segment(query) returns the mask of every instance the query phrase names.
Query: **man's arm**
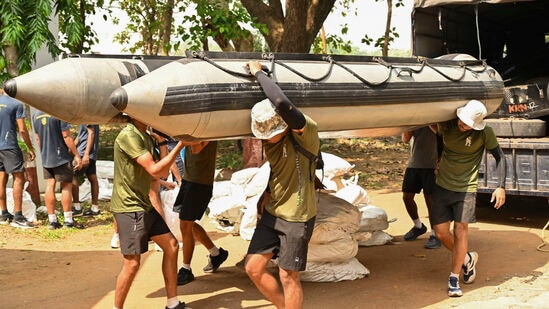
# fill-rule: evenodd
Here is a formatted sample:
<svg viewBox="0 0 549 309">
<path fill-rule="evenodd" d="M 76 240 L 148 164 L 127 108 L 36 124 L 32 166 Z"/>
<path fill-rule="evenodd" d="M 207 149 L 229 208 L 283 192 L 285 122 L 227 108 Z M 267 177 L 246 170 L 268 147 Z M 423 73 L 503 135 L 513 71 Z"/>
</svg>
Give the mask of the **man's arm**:
<svg viewBox="0 0 549 309">
<path fill-rule="evenodd" d="M 31 161 L 35 159 L 35 155 L 34 148 L 30 139 L 30 137 L 24 121 L 24 118 L 19 118 L 16 120 L 20 136 L 21 136 L 27 147 L 28 148 Z"/>
<path fill-rule="evenodd" d="M 173 149 L 159 160 L 160 161 L 155 162 L 151 153 L 147 153 L 140 156 L 135 159 L 137 163 L 143 167 L 153 178 L 158 179 L 167 177 L 170 168 L 173 163 L 178 155 L 180 151 L 187 143 L 179 141 Z M 167 152 L 167 145 L 159 146 L 161 153 Z"/>
<path fill-rule="evenodd" d="M 90 156 L 89 156 L 94 143 L 95 133 L 95 131 L 92 125 L 87 125 L 87 129 L 88 135 L 86 142 L 86 148 L 84 154 L 82 158 L 82 165 L 84 166 L 88 166 L 89 164 Z M 75 144 L 77 144 L 77 141 L 75 141 Z"/>
<path fill-rule="evenodd" d="M 401 138 L 402 142 L 407 143 L 410 141 L 413 135 L 413 131 L 406 131 L 401 134 Z"/>
<path fill-rule="evenodd" d="M 80 155 L 79 155 L 74 142 L 71 131 L 69 129 L 67 130 L 62 131 L 62 136 L 64 140 L 65 143 L 70 151 L 74 156 L 75 164 L 74 168 L 78 170 L 82 168 L 82 163 Z"/>
<path fill-rule="evenodd" d="M 261 70 L 261 64 L 257 61 L 251 61 L 247 63 L 251 74 L 256 77 L 257 80 L 260 84 L 263 90 L 271 102 L 275 105 L 277 113 L 281 116 L 288 126 L 291 129 L 298 133 L 302 132 L 306 124 L 305 116 L 303 114 L 287 97 L 279 86 Z"/>
<path fill-rule="evenodd" d="M 491 198 L 491 202 L 495 202 L 494 208 L 499 209 L 505 203 L 506 195 L 505 191 L 506 171 L 506 163 L 505 156 L 499 144 L 496 148 L 489 150 L 492 155 L 496 161 L 496 167 L 499 183 L 498 181 L 498 186 L 494 191 Z"/>
</svg>

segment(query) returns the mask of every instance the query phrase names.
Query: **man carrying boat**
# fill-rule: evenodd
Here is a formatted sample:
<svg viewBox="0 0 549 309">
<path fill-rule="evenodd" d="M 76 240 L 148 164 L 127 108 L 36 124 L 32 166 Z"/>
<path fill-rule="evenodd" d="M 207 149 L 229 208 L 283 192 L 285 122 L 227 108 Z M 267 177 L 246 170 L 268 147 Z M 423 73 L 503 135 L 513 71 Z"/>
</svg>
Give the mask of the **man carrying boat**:
<svg viewBox="0 0 549 309">
<path fill-rule="evenodd" d="M 462 297 L 462 291 L 459 285 L 459 274 L 463 270 L 462 279 L 465 284 L 473 283 L 476 277 L 477 252 L 468 251 L 468 224 L 476 222 L 475 211 L 479 168 L 485 148 L 492 154 L 496 161 L 499 182 L 491 197 L 491 202 L 495 201 L 494 208 L 499 209 L 505 202 L 505 190 L 506 164 L 504 154 L 491 127 L 485 125 L 484 117 L 488 114 L 484 104 L 476 100 L 471 100 L 464 106 L 457 109 L 457 118 L 437 124 L 436 129 L 443 140 L 443 151 L 439 162 L 435 185 L 432 198 L 431 220 L 437 236 L 445 247 L 452 252 L 452 268 L 448 282 L 448 296 L 453 297 Z M 453 232 L 450 232 L 450 221 L 454 221 Z"/>
<path fill-rule="evenodd" d="M 316 122 L 299 111 L 281 90 L 279 86 L 264 73 L 259 62 L 252 61 L 247 64 L 252 75 L 257 79 L 268 98 L 254 105 L 251 112 L 252 122 L 251 126 L 254 136 L 263 140 L 264 151 L 271 168 L 271 174 L 267 190 L 269 197 L 250 243 L 246 259 L 245 271 L 262 294 L 278 308 L 302 308 L 303 294 L 298 271 L 305 270 L 308 245 L 314 226 L 317 208 L 315 194 L 314 179 L 316 163 L 311 161 L 303 152 L 318 154 L 320 144 Z M 270 259 L 278 257 L 279 275 L 283 291 L 281 291 L 277 281 L 266 269 Z"/>
</svg>

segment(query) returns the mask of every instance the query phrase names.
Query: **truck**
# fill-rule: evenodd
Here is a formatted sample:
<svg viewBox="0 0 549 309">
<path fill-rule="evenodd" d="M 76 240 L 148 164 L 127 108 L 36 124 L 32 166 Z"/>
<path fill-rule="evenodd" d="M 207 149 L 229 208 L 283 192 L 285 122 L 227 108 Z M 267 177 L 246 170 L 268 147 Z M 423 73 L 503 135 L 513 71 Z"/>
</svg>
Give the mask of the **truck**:
<svg viewBox="0 0 549 309">
<path fill-rule="evenodd" d="M 487 117 L 486 121 L 494 130 L 505 155 L 507 166 L 506 191 L 508 195 L 549 198 L 549 138 L 548 134 L 549 112 L 549 0 L 414 0 L 414 7 L 412 13 L 412 54 L 417 57 L 434 58 L 454 54 L 467 54 L 483 61 L 498 72 L 503 79 L 505 96 L 499 108 Z M 478 193 L 491 193 L 497 186 L 496 164 L 493 157 L 485 153 L 479 171 Z"/>
</svg>

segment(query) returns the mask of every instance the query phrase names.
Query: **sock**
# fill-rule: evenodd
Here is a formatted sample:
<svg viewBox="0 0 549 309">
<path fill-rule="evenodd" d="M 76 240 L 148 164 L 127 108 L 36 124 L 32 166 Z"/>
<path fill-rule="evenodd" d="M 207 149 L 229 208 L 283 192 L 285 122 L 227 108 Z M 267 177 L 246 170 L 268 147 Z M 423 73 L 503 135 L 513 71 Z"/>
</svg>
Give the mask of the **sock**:
<svg viewBox="0 0 549 309">
<path fill-rule="evenodd" d="M 93 205 L 92 204 L 91 209 L 93 212 L 98 212 L 99 210 L 99 209 L 98 205 Z"/>
<path fill-rule="evenodd" d="M 209 250 L 210 256 L 215 256 L 219 255 L 219 249 L 215 246 L 210 249 Z"/>
<path fill-rule="evenodd" d="M 22 218 L 23 216 L 22 211 L 17 211 L 14 213 L 14 217 L 17 218 Z"/>
<path fill-rule="evenodd" d="M 73 203 L 73 205 L 74 209 L 79 210 L 83 209 L 81 208 L 81 204 L 79 203 Z"/>
<path fill-rule="evenodd" d="M 413 222 L 414 222 L 414 226 L 417 228 L 421 228 L 422 227 L 422 223 L 420 219 L 418 218 L 419 219 L 414 219 Z"/>
<path fill-rule="evenodd" d="M 452 272 L 450 273 L 450 277 L 452 277 L 459 278 L 459 274 L 456 274 Z"/>
<path fill-rule="evenodd" d="M 177 295 L 176 297 L 169 298 L 167 299 L 167 303 L 166 307 L 169 308 L 175 308 L 180 302 L 178 298 L 177 299 Z"/>
<path fill-rule="evenodd" d="M 64 218 L 66 223 L 72 223 L 73 221 L 72 215 L 72 211 L 67 211 L 69 212 L 64 212 Z"/>
<path fill-rule="evenodd" d="M 469 264 L 470 259 L 469 254 L 466 253 L 463 265 L 467 265 L 468 262 Z"/>
<path fill-rule="evenodd" d="M 7 216 L 9 213 L 7 209 L 6 210 L 2 210 L 2 214 L 3 216 Z"/>
<path fill-rule="evenodd" d="M 187 264 L 183 263 L 182 267 L 188 270 L 191 270 L 190 265 L 191 264 Z"/>
<path fill-rule="evenodd" d="M 57 222 L 57 216 L 54 214 L 48 214 L 48 218 L 50 223 Z"/>
</svg>

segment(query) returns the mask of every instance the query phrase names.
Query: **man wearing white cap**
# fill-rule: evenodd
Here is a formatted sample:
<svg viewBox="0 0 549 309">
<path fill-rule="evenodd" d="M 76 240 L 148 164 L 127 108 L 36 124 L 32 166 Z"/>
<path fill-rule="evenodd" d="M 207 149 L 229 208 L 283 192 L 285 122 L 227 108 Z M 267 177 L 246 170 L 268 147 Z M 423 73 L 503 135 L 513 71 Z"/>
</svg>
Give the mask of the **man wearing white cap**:
<svg viewBox="0 0 549 309">
<path fill-rule="evenodd" d="M 452 268 L 448 283 L 448 296 L 453 297 L 462 296 L 462 291 L 459 285 L 459 273 L 463 271 L 462 278 L 464 283 L 470 284 L 475 280 L 478 257 L 477 252 L 468 252 L 468 224 L 476 222 L 475 211 L 479 168 L 484 150 L 488 150 L 496 160 L 498 178 L 499 182 L 491 197 L 491 202 L 495 201 L 494 208 L 499 209 L 505 202 L 505 190 L 506 164 L 504 154 L 491 127 L 485 125 L 484 117 L 488 114 L 484 104 L 476 100 L 471 100 L 464 106 L 457 109 L 457 119 L 437 124 L 437 130 L 443 140 L 443 149 L 441 158 L 439 162 L 436 183 L 432 196 L 431 222 L 434 227 L 436 235 L 445 247 L 452 251 Z M 450 222 L 454 220 L 453 235 L 450 231 Z"/>
<path fill-rule="evenodd" d="M 320 144 L 316 123 L 310 118 L 301 113 L 286 96 L 277 84 L 264 73 L 259 62 L 253 61 L 248 63 L 251 74 L 255 76 L 268 98 L 254 105 L 251 114 L 252 121 L 251 125 L 252 133 L 263 141 L 264 150 L 271 169 L 271 174 L 268 186 L 270 196 L 265 205 L 249 246 L 245 267 L 247 274 L 262 294 L 278 308 L 302 308 L 303 292 L 299 277 L 299 271 L 305 270 L 308 245 L 314 226 L 316 215 L 316 202 L 314 180 L 316 163 L 312 163 L 300 147 L 310 154 L 318 154 Z M 277 281 L 266 269 L 270 260 L 278 256 L 279 275 L 283 290 L 281 291 Z"/>
</svg>

